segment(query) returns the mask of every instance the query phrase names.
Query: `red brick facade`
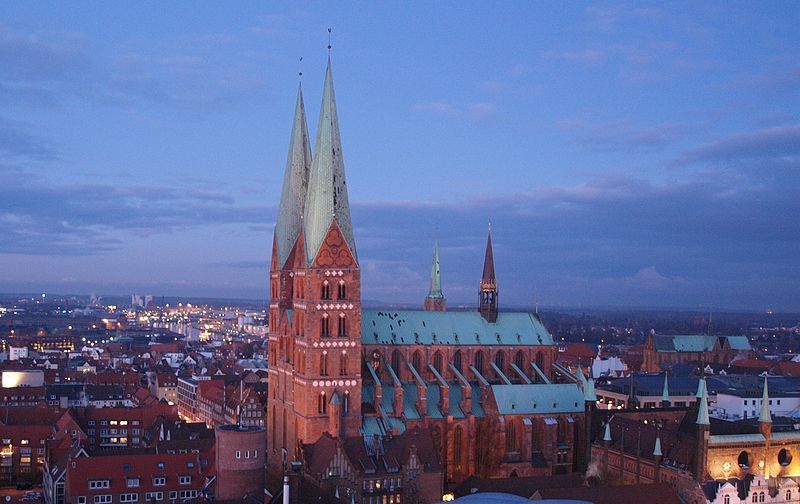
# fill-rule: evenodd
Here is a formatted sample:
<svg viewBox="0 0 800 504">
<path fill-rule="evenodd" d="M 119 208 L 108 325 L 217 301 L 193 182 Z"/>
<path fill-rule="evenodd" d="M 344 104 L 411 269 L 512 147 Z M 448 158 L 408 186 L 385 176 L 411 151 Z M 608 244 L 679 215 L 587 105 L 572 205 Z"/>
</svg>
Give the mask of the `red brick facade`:
<svg viewBox="0 0 800 504">
<path fill-rule="evenodd" d="M 283 269 L 279 267 L 274 252 L 270 277 L 271 291 L 270 318 L 268 428 L 269 468 L 276 472 L 283 469 L 286 463 L 299 455 L 299 443 L 314 443 L 326 431 L 338 435 L 357 436 L 361 425 L 361 334 L 360 269 L 334 220 L 311 266 L 305 264 L 305 243 L 301 234 Z"/>
</svg>

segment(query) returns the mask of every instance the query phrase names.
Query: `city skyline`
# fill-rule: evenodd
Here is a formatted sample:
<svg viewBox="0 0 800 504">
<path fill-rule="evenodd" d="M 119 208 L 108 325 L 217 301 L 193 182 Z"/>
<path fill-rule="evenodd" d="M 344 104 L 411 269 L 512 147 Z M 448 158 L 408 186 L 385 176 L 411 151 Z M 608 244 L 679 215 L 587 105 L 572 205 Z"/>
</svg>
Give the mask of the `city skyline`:
<svg viewBox="0 0 800 504">
<path fill-rule="evenodd" d="M 488 219 L 492 221 L 500 305 L 704 306 L 787 310 L 800 309 L 792 295 L 800 281 L 798 181 L 800 57 L 789 49 L 799 10 L 789 3 L 754 9 L 744 3 L 691 9 L 583 4 L 562 8 L 509 3 L 502 11 L 478 6 L 467 14 L 442 5 L 399 11 L 310 13 L 283 6 L 271 14 L 252 4 L 232 13 L 201 5 L 176 32 L 173 24 L 187 13 L 167 5 L 162 19 L 138 26 L 146 12 L 92 9 L 69 16 L 33 6 L 17 6 L 0 29 L 0 178 L 6 188 L 0 223 L 0 291 L 94 292 L 266 298 L 270 249 L 298 77 L 301 70 L 312 142 L 321 93 L 328 25 L 333 26 L 333 51 L 344 153 L 365 299 L 421 304 L 428 287 L 434 239 L 438 231 L 444 294 L 456 304 L 476 300 Z M 484 17 L 493 30 L 480 31 Z"/>
</svg>

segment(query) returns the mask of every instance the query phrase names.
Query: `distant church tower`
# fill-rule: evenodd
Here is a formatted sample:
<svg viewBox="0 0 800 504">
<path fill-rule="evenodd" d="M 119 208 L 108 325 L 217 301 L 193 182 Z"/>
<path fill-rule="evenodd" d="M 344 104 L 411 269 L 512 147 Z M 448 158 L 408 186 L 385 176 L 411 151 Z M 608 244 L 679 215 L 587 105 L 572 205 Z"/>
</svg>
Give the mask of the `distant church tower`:
<svg viewBox="0 0 800 504">
<path fill-rule="evenodd" d="M 269 379 L 267 437 L 269 468 L 273 474 L 283 472 L 289 463 L 298 457 L 301 443 L 314 443 L 325 431 L 336 437 L 358 435 L 361 418 L 361 335 L 360 270 L 353 236 L 330 59 L 326 71 L 322 102 L 313 155 L 309 154 L 308 137 L 302 98 L 299 92 L 274 241 L 270 277 Z"/>
<path fill-rule="evenodd" d="M 438 237 L 435 241 L 430 282 L 429 292 L 424 301 L 424 311 L 446 311 L 446 299 L 443 294 L 441 288 L 440 265 L 439 256 Z"/>
<path fill-rule="evenodd" d="M 483 318 L 491 323 L 495 323 L 498 315 L 498 294 L 495 275 L 491 234 L 491 225 L 489 225 L 483 272 L 481 280 L 479 296 L 479 310 Z"/>
</svg>

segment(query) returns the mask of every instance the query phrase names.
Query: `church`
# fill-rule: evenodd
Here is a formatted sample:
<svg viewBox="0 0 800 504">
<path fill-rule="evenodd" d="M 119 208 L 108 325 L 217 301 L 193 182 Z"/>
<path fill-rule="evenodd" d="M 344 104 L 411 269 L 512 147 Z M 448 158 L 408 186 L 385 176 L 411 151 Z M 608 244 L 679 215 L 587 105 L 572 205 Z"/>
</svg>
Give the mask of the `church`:
<svg viewBox="0 0 800 504">
<path fill-rule="evenodd" d="M 586 470 L 590 449 L 591 417 L 596 401 L 593 380 L 571 375 L 555 363 L 557 348 L 537 313 L 507 312 L 500 309 L 491 234 L 489 229 L 476 311 L 448 311 L 439 273 L 438 242 L 434 246 L 430 288 L 420 310 L 364 309 L 361 304 L 361 274 L 350 210 L 331 66 L 328 59 L 318 126 L 312 154 L 301 86 L 298 93 L 274 236 L 270 269 L 268 419 L 267 423 L 268 473 L 278 482 L 287 474 L 319 492 L 353 503 L 439 502 L 443 493 L 471 475 L 498 477 L 562 474 Z"/>
</svg>

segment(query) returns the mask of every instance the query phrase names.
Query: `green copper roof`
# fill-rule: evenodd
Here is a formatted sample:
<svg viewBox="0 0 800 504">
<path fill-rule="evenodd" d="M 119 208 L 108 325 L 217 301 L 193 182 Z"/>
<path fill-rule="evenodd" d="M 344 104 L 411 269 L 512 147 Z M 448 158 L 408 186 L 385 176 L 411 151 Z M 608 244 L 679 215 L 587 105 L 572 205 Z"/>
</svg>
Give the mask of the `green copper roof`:
<svg viewBox="0 0 800 504">
<path fill-rule="evenodd" d="M 713 350 L 715 344 L 718 340 L 722 346 L 726 341 L 732 350 L 751 350 L 750 342 L 746 336 L 724 336 L 702 335 L 655 335 L 653 340 L 657 350 L 661 352 L 696 352 L 709 351 Z"/>
<path fill-rule="evenodd" d="M 443 299 L 444 297 L 441 287 L 440 266 L 439 256 L 438 237 L 435 241 L 431 275 L 429 292 L 427 297 L 433 299 Z"/>
<path fill-rule="evenodd" d="M 771 414 L 769 405 L 768 384 L 768 380 L 766 375 L 764 381 L 762 399 L 759 420 L 760 423 L 772 423 Z"/>
<path fill-rule="evenodd" d="M 702 394 L 699 400 L 699 409 L 697 418 L 696 423 L 699 425 L 710 425 L 708 407 L 707 388 L 705 385 L 705 378 L 703 378 Z"/>
<path fill-rule="evenodd" d="M 311 154 L 301 85 L 298 88 L 296 106 L 289 147 L 289 151 L 284 174 L 283 184 L 275 230 L 279 267 L 283 267 L 301 231 L 308 184 L 309 169 L 311 164 Z"/>
<path fill-rule="evenodd" d="M 584 399 L 583 394 L 576 384 L 515 384 L 513 385 L 492 385 L 491 387 L 498 409 L 499 414 L 538 414 L 575 413 L 584 412 Z"/>
<path fill-rule="evenodd" d="M 496 323 L 489 323 L 477 312 L 465 312 L 449 311 L 445 312 L 414 310 L 362 309 L 362 344 L 380 344 L 409 345 L 413 344 L 436 345 L 485 345 L 489 346 L 508 345 L 554 345 L 553 338 L 535 314 L 524 312 L 501 312 L 498 316 Z"/>
<path fill-rule="evenodd" d="M 309 174 L 308 189 L 304 214 L 305 237 L 307 257 L 309 265 L 315 259 L 321 245 L 333 221 L 336 221 L 353 256 L 357 261 L 357 256 L 353 234 L 338 121 L 330 59 L 327 68 L 314 152 Z"/>
</svg>

